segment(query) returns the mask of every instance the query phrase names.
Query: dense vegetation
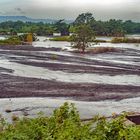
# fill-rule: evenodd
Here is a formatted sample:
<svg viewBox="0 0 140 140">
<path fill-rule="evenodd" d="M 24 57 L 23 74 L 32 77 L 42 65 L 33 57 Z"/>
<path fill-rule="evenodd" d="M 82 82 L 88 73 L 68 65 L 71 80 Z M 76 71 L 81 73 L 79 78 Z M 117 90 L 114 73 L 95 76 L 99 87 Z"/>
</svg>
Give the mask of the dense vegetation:
<svg viewBox="0 0 140 140">
<path fill-rule="evenodd" d="M 130 20 L 126 21 L 111 19 L 108 21 L 96 21 L 91 13 L 82 13 L 84 14 L 80 14 L 73 23 L 69 24 L 65 23 L 64 20 L 60 20 L 55 23 L 52 23 L 52 24 L 40 22 L 40 23 L 25 22 L 19 21 L 15 22 L 9 21 L 1 23 L 0 24 L 0 34 L 4 34 L 11 33 L 9 34 L 23 33 L 27 33 L 32 32 L 30 33 L 35 33 L 38 35 L 49 36 L 56 32 L 60 32 L 62 36 L 63 35 L 69 35 L 69 32 L 73 32 L 76 26 L 77 26 L 80 24 L 85 24 L 85 23 L 89 25 L 95 33 L 95 35 L 112 36 L 123 36 L 125 33 L 128 34 L 140 33 L 140 23 L 133 22 Z"/>
<path fill-rule="evenodd" d="M 4 40 L 0 40 L 0 45 L 20 45 L 21 44 L 21 40 L 17 37 L 11 37 L 9 38 L 8 38 Z"/>
<path fill-rule="evenodd" d="M 27 45 L 25 44 L 29 45 L 29 44 L 33 42 L 31 41 L 36 41 L 37 39 L 36 35 L 31 33 L 27 33 L 29 34 L 24 34 L 17 36 L 18 35 L 13 35 L 8 38 L 7 38 L 4 40 L 0 40 L 0 45 Z"/>
<path fill-rule="evenodd" d="M 39 117 L 31 119 L 23 118 L 25 119 L 13 119 L 15 120 L 12 124 L 8 124 L 2 119 L 1 118 L 0 125 L 0 140 L 139 140 L 140 138 L 140 126 L 132 125 L 125 125 L 125 120 L 123 115 L 113 119 L 109 120 L 108 121 L 105 117 L 101 117 L 97 116 L 93 118 L 93 120 L 86 122 L 81 121 L 78 113 L 76 109 L 73 104 L 70 104 L 66 103 L 58 109 L 56 109 L 51 117 L 44 117 L 40 115 Z"/>
</svg>

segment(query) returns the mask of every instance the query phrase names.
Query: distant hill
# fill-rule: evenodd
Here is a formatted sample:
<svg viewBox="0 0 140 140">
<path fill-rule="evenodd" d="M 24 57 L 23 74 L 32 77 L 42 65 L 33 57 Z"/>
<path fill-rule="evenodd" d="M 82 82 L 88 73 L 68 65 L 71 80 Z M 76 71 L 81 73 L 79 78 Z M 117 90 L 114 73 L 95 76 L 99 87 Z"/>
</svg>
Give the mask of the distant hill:
<svg viewBox="0 0 140 140">
<path fill-rule="evenodd" d="M 50 23 L 54 23 L 58 20 L 52 19 L 37 19 L 31 18 L 24 16 L 0 16 L 0 22 L 11 21 L 18 21 L 29 22 L 33 22 L 38 23 L 36 22 Z M 70 23 L 73 21 L 69 20 L 65 20 L 66 23 Z"/>
</svg>

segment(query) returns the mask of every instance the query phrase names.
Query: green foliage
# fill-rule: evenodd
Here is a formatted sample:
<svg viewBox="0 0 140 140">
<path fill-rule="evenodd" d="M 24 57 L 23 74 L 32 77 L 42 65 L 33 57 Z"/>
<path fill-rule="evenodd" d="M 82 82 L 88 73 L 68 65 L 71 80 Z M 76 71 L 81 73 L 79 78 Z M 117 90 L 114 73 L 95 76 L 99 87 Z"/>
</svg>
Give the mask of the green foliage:
<svg viewBox="0 0 140 140">
<path fill-rule="evenodd" d="M 80 14 L 76 19 L 74 22 L 74 25 L 87 24 L 91 26 L 89 27 L 93 28 L 91 29 L 95 31 L 95 35 L 112 36 L 124 36 L 124 35 L 126 31 L 124 28 L 123 23 L 121 20 L 118 20 L 112 19 L 108 21 L 96 21 L 91 13 L 82 13 L 84 14 Z"/>
<path fill-rule="evenodd" d="M 53 34 L 53 33 L 57 32 L 61 33 L 62 36 L 66 36 L 69 35 L 69 32 L 74 32 L 75 28 L 75 26 L 78 26 L 82 24 L 88 24 L 92 29 L 95 33 L 95 35 L 102 36 L 118 36 L 116 37 L 123 36 L 127 33 L 128 34 L 136 34 L 140 33 L 140 23 L 134 22 L 133 22 L 130 20 L 126 21 L 111 19 L 108 21 L 99 21 L 95 20 L 92 14 L 93 13 L 86 12 L 88 13 L 83 13 L 79 15 L 78 16 L 74 22 L 70 24 L 65 23 L 64 20 L 59 20 L 55 23 L 50 24 L 46 23 L 41 23 L 43 22 L 37 23 L 26 22 L 18 21 L 14 22 L 12 21 L 8 21 L 1 23 L 0 24 L 0 34 L 13 34 L 11 35 L 18 33 L 34 33 L 41 36 L 52 36 Z"/>
<path fill-rule="evenodd" d="M 75 25 L 87 24 L 90 23 L 93 19 L 94 21 L 94 18 L 92 14 L 93 13 L 86 12 L 88 13 L 83 13 L 78 16 L 74 22 L 74 26 Z"/>
<path fill-rule="evenodd" d="M 23 43 L 21 42 L 26 42 L 27 40 L 27 35 L 29 34 L 24 34 L 19 36 L 15 35 L 10 37 L 4 40 L 0 40 L 0 45 L 20 45 Z M 37 39 L 35 34 L 33 34 L 33 41 L 36 41 Z"/>
<path fill-rule="evenodd" d="M 73 47 L 78 49 L 79 50 L 83 52 L 85 51 L 85 49 L 89 47 L 91 41 L 92 42 L 95 38 L 94 33 L 90 26 L 86 24 L 81 24 L 83 25 L 76 26 L 75 31 L 75 32 L 71 37 Z"/>
<path fill-rule="evenodd" d="M 64 22 L 64 18 L 63 20 L 60 20 L 55 23 L 54 26 L 56 28 L 56 32 L 60 32 L 62 36 L 66 36 L 69 35 L 69 28 L 70 26 Z"/>
<path fill-rule="evenodd" d="M 53 24 L 41 23 L 43 22 L 38 23 L 24 22 L 26 23 L 19 21 L 15 22 L 11 21 L 6 21 L 8 22 L 4 22 L 0 23 L 0 33 L 4 34 L 8 34 L 10 33 L 11 35 L 11 32 L 24 33 L 35 33 L 35 34 L 44 36 L 48 35 L 48 36 L 53 34 L 54 31 L 55 33 L 55 28 Z"/>
<path fill-rule="evenodd" d="M 0 140 L 139 140 L 140 138 L 140 126 L 132 125 L 126 126 L 124 122 L 125 120 L 124 114 L 114 119 L 108 120 L 104 117 L 100 117 L 98 116 L 94 117 L 92 121 L 86 122 L 82 122 L 80 119 L 79 114 L 74 105 L 72 104 L 64 103 L 64 105 L 59 108 L 55 110 L 52 116 L 48 118 L 41 115 L 36 118 L 31 119 L 25 118 L 14 121 L 13 124 L 9 124 L 5 122 L 5 120 L 1 118 L 0 123 Z"/>
</svg>

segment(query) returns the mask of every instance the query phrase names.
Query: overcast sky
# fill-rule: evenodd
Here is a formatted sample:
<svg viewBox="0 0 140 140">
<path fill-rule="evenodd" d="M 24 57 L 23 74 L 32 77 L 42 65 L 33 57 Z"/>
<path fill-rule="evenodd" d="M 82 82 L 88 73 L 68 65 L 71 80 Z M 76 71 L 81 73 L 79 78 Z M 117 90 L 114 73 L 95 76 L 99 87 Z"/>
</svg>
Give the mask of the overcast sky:
<svg viewBox="0 0 140 140">
<path fill-rule="evenodd" d="M 48 18 L 63 19 L 61 18 L 70 19 L 75 19 L 78 15 L 79 14 L 85 12 L 91 12 L 97 20 L 107 20 L 111 18 L 126 20 L 130 19 L 134 21 L 139 21 L 140 23 L 140 0 L 0 0 L 0 15 L 23 15 L 34 18 Z"/>
</svg>

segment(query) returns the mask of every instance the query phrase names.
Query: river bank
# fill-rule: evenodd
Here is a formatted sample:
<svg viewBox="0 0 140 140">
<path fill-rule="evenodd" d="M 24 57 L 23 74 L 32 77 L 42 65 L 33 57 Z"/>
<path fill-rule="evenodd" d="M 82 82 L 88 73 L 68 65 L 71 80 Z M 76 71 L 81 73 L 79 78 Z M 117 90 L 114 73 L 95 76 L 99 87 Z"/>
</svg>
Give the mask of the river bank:
<svg viewBox="0 0 140 140">
<path fill-rule="evenodd" d="M 61 106 L 64 102 L 74 103 L 80 114 L 81 119 L 86 119 L 91 118 L 96 115 L 100 114 L 101 116 L 103 115 L 107 117 L 112 116 L 113 113 L 119 114 L 123 112 L 129 112 L 133 113 L 140 112 L 140 107 L 139 109 L 140 103 L 140 98 L 125 99 L 120 101 L 110 101 L 90 102 L 82 102 L 70 100 L 60 99 L 42 98 L 8 98 L 4 99 L 0 99 L 0 103 L 1 109 L 0 107 L 0 112 L 2 116 L 10 121 L 10 120 L 14 114 L 14 116 L 26 117 L 24 116 L 32 117 L 36 117 L 39 112 L 43 112 L 45 114 L 43 115 L 50 116 L 53 112 L 53 111 Z"/>
</svg>

